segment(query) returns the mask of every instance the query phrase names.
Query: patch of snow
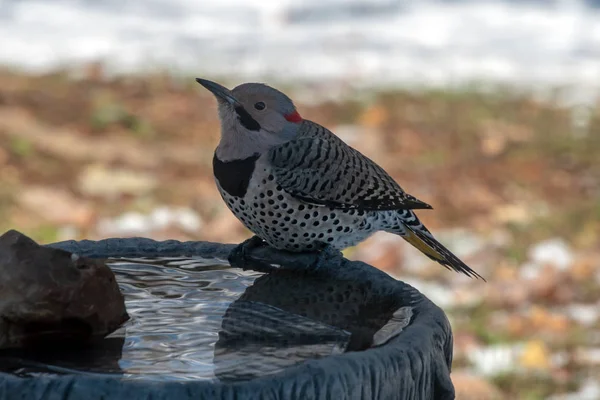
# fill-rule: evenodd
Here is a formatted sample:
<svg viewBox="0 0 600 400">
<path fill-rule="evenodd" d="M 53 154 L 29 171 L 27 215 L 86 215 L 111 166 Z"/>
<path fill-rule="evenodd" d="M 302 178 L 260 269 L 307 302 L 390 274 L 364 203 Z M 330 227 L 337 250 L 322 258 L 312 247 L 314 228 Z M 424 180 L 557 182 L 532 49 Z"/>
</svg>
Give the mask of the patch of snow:
<svg viewBox="0 0 600 400">
<path fill-rule="evenodd" d="M 241 80 L 282 79 L 288 81 L 322 82 L 327 81 L 351 82 L 357 86 L 404 85 L 449 86 L 474 80 L 511 83 L 526 88 L 543 88 L 549 85 L 565 85 L 574 87 L 564 95 L 574 102 L 594 102 L 600 89 L 600 8 L 588 1 L 578 0 L 521 2 L 496 0 L 477 1 L 395 0 L 310 0 L 299 2 L 284 0 L 199 2 L 191 0 L 70 1 L 66 0 L 2 0 L 0 10 L 0 63 L 40 71 L 66 65 L 102 60 L 111 70 L 122 72 L 166 68 L 174 72 L 185 72 L 190 74 L 235 76 Z"/>
<path fill-rule="evenodd" d="M 556 239 L 550 239 L 539 243 L 533 246 L 528 252 L 529 258 L 534 264 L 540 265 L 549 264 L 553 265 L 561 270 L 564 270 L 572 264 L 574 256 L 568 244 L 562 239 L 554 238 Z"/>
</svg>

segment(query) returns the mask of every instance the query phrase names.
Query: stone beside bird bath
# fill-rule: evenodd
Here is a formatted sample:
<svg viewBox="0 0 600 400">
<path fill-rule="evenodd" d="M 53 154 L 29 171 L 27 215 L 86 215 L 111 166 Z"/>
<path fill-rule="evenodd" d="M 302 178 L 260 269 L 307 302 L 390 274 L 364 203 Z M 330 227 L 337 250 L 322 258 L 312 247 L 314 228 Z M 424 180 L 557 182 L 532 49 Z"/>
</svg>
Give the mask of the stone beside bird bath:
<svg viewBox="0 0 600 400">
<path fill-rule="evenodd" d="M 0 236 L 0 349 L 39 346 L 50 347 L 49 343 L 67 342 L 73 345 L 78 343 L 82 345 L 111 333 L 130 318 L 127 314 L 123 296 L 116 281 L 113 271 L 100 260 L 91 259 L 58 249 L 41 246 L 31 239 L 17 231 L 11 230 Z"/>
<path fill-rule="evenodd" d="M 49 392 L 61 399 L 109 398 L 114 399 L 190 399 L 209 398 L 238 399 L 454 399 L 454 391 L 450 376 L 452 357 L 452 331 L 442 310 L 413 288 L 362 262 L 334 259 L 317 271 L 307 272 L 305 267 L 315 261 L 311 254 L 293 255 L 268 248 L 253 249 L 249 256 L 250 261 L 274 264 L 273 272 L 265 273 L 231 268 L 225 260 L 235 246 L 215 243 L 166 241 L 161 242 L 140 238 L 94 241 L 69 241 L 47 245 L 91 258 L 109 259 L 107 263 L 114 271 L 125 297 L 130 319 L 125 327 L 93 347 L 78 351 L 12 352 L 0 356 L 0 396 L 27 395 L 31 398 L 41 398 Z M 161 319 L 170 323 L 156 328 Z M 152 303 L 158 301 L 161 307 L 152 309 Z"/>
</svg>

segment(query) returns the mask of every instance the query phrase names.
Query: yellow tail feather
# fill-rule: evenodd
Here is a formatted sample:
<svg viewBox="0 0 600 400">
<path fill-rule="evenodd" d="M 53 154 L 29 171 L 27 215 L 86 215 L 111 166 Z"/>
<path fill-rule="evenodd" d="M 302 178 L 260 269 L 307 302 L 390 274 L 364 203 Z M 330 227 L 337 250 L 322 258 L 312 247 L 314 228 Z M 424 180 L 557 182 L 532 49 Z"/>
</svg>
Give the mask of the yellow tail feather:
<svg viewBox="0 0 600 400">
<path fill-rule="evenodd" d="M 402 237 L 413 246 L 419 250 L 423 253 L 435 260 L 441 261 L 445 260 L 444 256 L 432 248 L 415 234 L 415 233 L 407 229 L 407 234 Z"/>
</svg>

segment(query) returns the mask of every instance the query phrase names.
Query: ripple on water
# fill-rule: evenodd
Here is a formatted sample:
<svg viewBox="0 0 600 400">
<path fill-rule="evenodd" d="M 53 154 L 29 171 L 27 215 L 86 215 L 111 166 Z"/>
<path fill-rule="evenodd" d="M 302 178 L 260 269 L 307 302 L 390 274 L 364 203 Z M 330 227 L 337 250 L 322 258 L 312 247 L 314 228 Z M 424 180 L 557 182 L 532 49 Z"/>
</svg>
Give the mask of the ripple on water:
<svg viewBox="0 0 600 400">
<path fill-rule="evenodd" d="M 195 380 L 215 378 L 213 360 L 214 348 L 223 317 L 227 309 L 260 274 L 231 268 L 227 265 L 217 264 L 215 260 L 171 258 L 167 259 L 138 258 L 110 260 L 110 266 L 115 273 L 121 289 L 125 296 L 127 308 L 131 318 L 123 327 L 110 336 L 124 336 L 125 340 L 119 365 L 128 378 L 176 379 Z"/>
<path fill-rule="evenodd" d="M 394 297 L 369 292 L 371 285 L 352 279 L 342 281 L 312 274 L 300 274 L 282 270 L 267 275 L 232 268 L 218 260 L 195 258 L 121 258 L 107 260 L 124 294 L 130 321 L 95 346 L 75 351 L 51 349 L 46 353 L 2 355 L 0 369 L 24 376 L 37 376 L 50 373 L 115 374 L 130 379 L 169 380 L 241 380 L 274 373 L 303 361 L 352 350 L 364 350 L 370 346 L 375 336 L 379 344 L 399 333 L 410 320 L 410 313 L 402 312 Z"/>
</svg>

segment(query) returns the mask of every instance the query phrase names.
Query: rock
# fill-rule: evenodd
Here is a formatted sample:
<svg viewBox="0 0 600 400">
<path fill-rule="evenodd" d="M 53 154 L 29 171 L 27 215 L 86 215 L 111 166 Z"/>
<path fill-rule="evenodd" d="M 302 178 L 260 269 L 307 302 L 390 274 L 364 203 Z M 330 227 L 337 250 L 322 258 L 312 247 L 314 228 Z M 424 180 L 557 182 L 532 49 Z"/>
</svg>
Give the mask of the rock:
<svg viewBox="0 0 600 400">
<path fill-rule="evenodd" d="M 0 348 L 11 348 L 61 342 L 71 344 L 87 342 L 95 338 L 103 337 L 114 331 L 129 318 L 125 308 L 124 298 L 120 291 L 112 271 L 101 261 L 88 259 L 69 252 L 41 246 L 19 232 L 12 230 L 0 236 L 0 324 Z"/>
</svg>

